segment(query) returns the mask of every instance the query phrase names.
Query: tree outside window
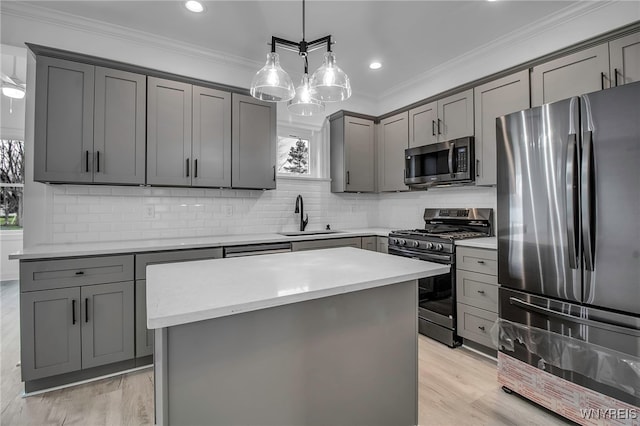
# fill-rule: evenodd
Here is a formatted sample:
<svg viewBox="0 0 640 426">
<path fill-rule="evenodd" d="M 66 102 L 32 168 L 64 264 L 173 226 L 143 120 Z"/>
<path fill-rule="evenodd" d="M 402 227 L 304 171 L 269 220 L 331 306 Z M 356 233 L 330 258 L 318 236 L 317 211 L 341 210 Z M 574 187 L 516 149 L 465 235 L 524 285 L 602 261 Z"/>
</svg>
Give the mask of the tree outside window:
<svg viewBox="0 0 640 426">
<path fill-rule="evenodd" d="M 279 137 L 278 144 L 278 173 L 282 174 L 299 175 L 307 175 L 311 174 L 310 165 L 309 144 L 308 140 L 296 137 Z"/>
<path fill-rule="evenodd" d="M 13 139 L 0 139 L 0 229 L 5 230 L 16 229 L 22 229 L 22 201 L 24 185 L 24 141 Z"/>
</svg>

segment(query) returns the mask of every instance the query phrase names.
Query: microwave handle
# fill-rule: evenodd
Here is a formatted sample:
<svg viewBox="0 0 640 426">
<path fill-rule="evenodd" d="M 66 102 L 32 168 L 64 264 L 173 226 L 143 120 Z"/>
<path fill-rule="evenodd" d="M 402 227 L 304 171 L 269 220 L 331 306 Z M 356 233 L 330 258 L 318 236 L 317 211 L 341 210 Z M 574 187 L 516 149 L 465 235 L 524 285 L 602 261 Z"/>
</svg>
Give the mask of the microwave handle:
<svg viewBox="0 0 640 426">
<path fill-rule="evenodd" d="M 453 163 L 453 155 L 455 147 L 455 142 L 451 142 L 449 147 L 448 160 L 448 164 L 449 172 L 450 174 L 454 174 Z"/>
</svg>

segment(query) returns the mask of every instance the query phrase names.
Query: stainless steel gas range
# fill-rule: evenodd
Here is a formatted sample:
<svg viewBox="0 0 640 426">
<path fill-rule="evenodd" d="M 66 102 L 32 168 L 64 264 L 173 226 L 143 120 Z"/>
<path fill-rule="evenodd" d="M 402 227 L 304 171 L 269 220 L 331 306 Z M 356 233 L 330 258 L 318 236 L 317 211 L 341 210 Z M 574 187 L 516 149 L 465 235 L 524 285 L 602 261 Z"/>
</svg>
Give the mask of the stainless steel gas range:
<svg viewBox="0 0 640 426">
<path fill-rule="evenodd" d="M 418 310 L 419 332 L 452 347 L 458 346 L 461 341 L 456 332 L 456 303 L 455 290 L 456 286 L 455 267 L 455 240 L 492 236 L 493 209 L 424 209 L 425 229 L 400 230 L 391 232 L 389 236 L 389 254 L 451 265 L 450 273 L 419 280 L 419 302 Z"/>
</svg>

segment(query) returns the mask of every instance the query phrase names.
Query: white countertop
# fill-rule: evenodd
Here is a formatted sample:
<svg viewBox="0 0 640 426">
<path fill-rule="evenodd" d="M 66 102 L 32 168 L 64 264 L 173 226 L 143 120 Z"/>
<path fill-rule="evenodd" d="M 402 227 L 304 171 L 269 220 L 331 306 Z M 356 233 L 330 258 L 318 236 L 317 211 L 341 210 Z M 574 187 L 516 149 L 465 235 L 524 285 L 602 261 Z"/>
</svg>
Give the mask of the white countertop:
<svg viewBox="0 0 640 426">
<path fill-rule="evenodd" d="M 29 260 L 68 257 L 117 254 L 172 250 L 203 248 L 211 248 L 225 246 L 279 242 L 287 242 L 377 235 L 386 237 L 392 229 L 378 228 L 362 228 L 364 229 L 346 230 L 329 234 L 304 235 L 298 236 L 284 236 L 276 233 L 254 234 L 234 234 L 204 237 L 175 238 L 140 240 L 57 244 L 46 244 L 34 246 L 9 255 L 9 259 L 16 259 Z"/>
<path fill-rule="evenodd" d="M 447 273 L 450 266 L 358 249 L 346 247 L 339 248 L 247 257 L 207 260 L 168 264 L 152 265 L 147 268 L 147 328 L 162 328 L 314 299 Z"/>
<path fill-rule="evenodd" d="M 494 237 L 476 238 L 473 238 L 461 240 L 456 240 L 455 244 L 458 246 L 462 246 L 478 248 L 490 249 L 497 250 L 497 239 L 494 235 Z"/>
</svg>

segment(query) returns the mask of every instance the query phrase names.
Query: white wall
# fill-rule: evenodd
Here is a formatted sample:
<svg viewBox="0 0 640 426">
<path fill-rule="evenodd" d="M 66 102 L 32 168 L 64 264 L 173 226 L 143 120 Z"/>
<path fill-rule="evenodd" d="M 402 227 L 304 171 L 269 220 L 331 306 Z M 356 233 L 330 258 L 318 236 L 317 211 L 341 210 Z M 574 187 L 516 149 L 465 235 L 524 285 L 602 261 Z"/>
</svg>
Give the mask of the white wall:
<svg viewBox="0 0 640 426">
<path fill-rule="evenodd" d="M 22 231 L 2 231 L 0 234 L 0 281 L 11 280 L 16 280 L 19 276 L 19 262 L 16 260 L 9 260 L 8 255 L 22 249 Z"/>
</svg>

